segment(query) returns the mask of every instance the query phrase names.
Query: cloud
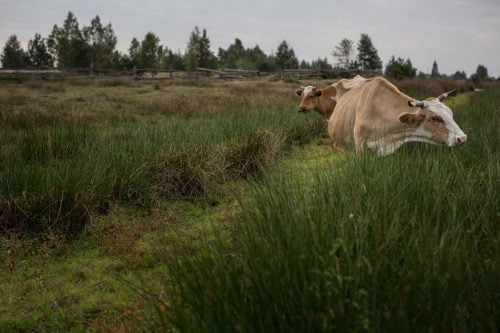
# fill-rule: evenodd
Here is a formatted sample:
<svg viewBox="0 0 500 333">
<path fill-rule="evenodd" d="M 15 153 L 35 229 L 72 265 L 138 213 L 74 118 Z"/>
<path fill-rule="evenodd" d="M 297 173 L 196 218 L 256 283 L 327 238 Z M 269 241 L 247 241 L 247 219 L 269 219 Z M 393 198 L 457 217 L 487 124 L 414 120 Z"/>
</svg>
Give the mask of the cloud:
<svg viewBox="0 0 500 333">
<path fill-rule="evenodd" d="M 192 0 L 188 1 L 156 0 L 110 0 L 106 1 L 50 0 L 42 1 L 26 0 L 14 2 L 0 2 L 0 45 L 4 44 L 10 34 L 16 34 L 25 46 L 37 31 L 45 36 L 49 34 L 54 24 L 61 25 L 69 11 L 73 11 L 81 25 L 87 25 L 98 13 L 103 23 L 111 22 L 118 39 L 118 49 L 126 51 L 133 37 L 142 39 L 149 30 L 158 35 L 162 43 L 172 49 L 184 51 L 191 31 L 197 25 L 201 28 L 206 28 L 214 51 L 221 47 L 225 48 L 238 37 L 247 48 L 257 44 L 267 53 L 275 50 L 280 42 L 286 39 L 294 49 L 299 58 L 307 60 L 328 57 L 332 62 L 331 51 L 345 36 L 357 42 L 361 33 L 369 34 L 383 61 L 387 62 L 392 55 L 408 58 L 421 70 L 427 71 L 436 59 L 442 72 L 451 73 L 457 70 L 473 73 L 479 63 L 484 64 L 492 75 L 500 76 L 500 65 L 497 60 L 500 49 L 500 2 L 496 0 L 469 1 L 465 0 L 409 0 L 405 1 L 387 0 L 360 0 L 356 1 L 324 0 L 309 2 L 294 0 L 256 0 L 252 1 L 234 0 Z"/>
</svg>

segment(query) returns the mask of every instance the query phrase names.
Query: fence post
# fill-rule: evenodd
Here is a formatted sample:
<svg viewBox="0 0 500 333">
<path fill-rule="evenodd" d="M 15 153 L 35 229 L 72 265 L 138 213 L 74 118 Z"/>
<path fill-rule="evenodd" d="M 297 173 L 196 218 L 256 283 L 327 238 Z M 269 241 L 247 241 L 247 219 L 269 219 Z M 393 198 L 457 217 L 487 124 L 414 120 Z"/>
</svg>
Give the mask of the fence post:
<svg viewBox="0 0 500 333">
<path fill-rule="evenodd" d="M 136 66 L 133 67 L 133 72 L 134 80 L 138 80 L 140 78 L 138 78 Z"/>
<path fill-rule="evenodd" d="M 91 78 L 94 78 L 94 62 L 92 61 L 89 66 L 89 73 Z"/>
</svg>

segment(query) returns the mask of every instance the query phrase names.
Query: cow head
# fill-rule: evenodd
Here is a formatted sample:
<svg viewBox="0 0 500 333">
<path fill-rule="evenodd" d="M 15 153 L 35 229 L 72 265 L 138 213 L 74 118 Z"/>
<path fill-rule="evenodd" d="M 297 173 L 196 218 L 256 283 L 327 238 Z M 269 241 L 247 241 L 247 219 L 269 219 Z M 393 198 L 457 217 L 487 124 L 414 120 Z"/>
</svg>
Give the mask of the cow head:
<svg viewBox="0 0 500 333">
<path fill-rule="evenodd" d="M 310 111 L 318 108 L 319 102 L 318 98 L 323 94 L 323 90 L 319 89 L 315 86 L 306 86 L 296 90 L 296 94 L 301 98 L 300 103 L 297 109 L 298 112 L 306 113 Z"/>
<path fill-rule="evenodd" d="M 441 102 L 443 100 L 456 91 L 454 90 L 434 98 L 430 98 L 424 101 L 409 101 L 409 106 L 417 108 L 414 112 L 404 112 L 399 115 L 399 120 L 403 123 L 416 128 L 415 135 L 428 142 L 438 144 L 444 144 L 450 146 L 462 145 L 466 142 L 467 138 L 465 134 L 456 123 L 453 118 L 453 114 L 450 108 Z"/>
</svg>

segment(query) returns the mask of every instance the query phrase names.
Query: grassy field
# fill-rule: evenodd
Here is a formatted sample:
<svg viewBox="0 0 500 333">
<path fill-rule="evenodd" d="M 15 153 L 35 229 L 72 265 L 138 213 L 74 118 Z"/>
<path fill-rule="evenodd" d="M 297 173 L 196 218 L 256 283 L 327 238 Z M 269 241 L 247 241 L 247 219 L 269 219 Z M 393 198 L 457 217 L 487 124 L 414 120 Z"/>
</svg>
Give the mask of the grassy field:
<svg viewBox="0 0 500 333">
<path fill-rule="evenodd" d="M 362 156 L 336 151 L 322 144 L 325 123 L 316 114 L 297 115 L 293 93 L 298 84 L 278 82 L 222 82 L 148 83 L 115 80 L 90 82 L 3 84 L 0 90 L 0 158 L 0 227 L 4 232 L 0 246 L 0 331 L 134 331 L 138 330 L 223 331 L 496 331 L 499 327 L 500 232 L 500 158 L 498 149 L 500 142 L 500 93 L 497 89 L 460 95 L 450 100 L 457 122 L 468 136 L 468 145 L 455 149 L 410 143 L 389 157 Z M 414 97 L 426 97 L 425 86 L 404 84 Z"/>
</svg>

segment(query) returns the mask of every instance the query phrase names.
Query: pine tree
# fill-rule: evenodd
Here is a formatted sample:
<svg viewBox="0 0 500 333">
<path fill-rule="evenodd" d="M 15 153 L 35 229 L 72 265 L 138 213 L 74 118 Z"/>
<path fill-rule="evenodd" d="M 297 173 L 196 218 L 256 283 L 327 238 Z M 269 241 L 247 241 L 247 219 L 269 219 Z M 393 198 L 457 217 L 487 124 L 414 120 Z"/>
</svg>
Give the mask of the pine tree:
<svg viewBox="0 0 500 333">
<path fill-rule="evenodd" d="M 487 68 L 483 65 L 479 64 L 477 68 L 475 73 L 478 79 L 480 80 L 484 80 L 489 78 L 488 73 L 488 72 Z"/>
<path fill-rule="evenodd" d="M 298 60 L 295 55 L 293 48 L 292 49 L 285 40 L 280 43 L 277 49 L 276 56 L 275 54 L 276 59 L 276 63 L 279 69 L 283 70 L 284 69 L 293 69 L 298 67 Z"/>
<path fill-rule="evenodd" d="M 30 65 L 34 67 L 49 67 L 53 66 L 53 60 L 52 56 L 48 51 L 45 40 L 40 34 L 36 33 L 33 39 L 28 42 L 28 49 L 27 53 L 29 60 Z"/>
<path fill-rule="evenodd" d="M 397 79 L 408 78 L 415 78 L 417 71 L 417 69 L 413 67 L 410 59 L 405 60 L 399 57 L 396 59 L 393 55 L 387 64 L 385 71 L 385 76 Z"/>
<path fill-rule="evenodd" d="M 210 41 L 208 37 L 205 28 L 201 34 L 197 25 L 191 34 L 187 47 L 187 50 L 185 56 L 185 61 L 187 69 L 191 71 L 199 67 L 206 68 L 217 68 L 217 58 L 215 57 L 210 49 Z"/>
<path fill-rule="evenodd" d="M 432 67 L 431 73 L 431 77 L 436 78 L 440 77 L 442 75 L 440 75 L 436 61 L 434 61 Z"/>
<path fill-rule="evenodd" d="M 336 45 L 332 54 L 337 59 L 338 63 L 337 63 L 339 67 L 346 69 L 352 68 L 354 55 L 353 41 L 349 40 L 348 38 L 344 38 L 337 46 Z"/>
<path fill-rule="evenodd" d="M 2 67 L 5 68 L 20 68 L 24 67 L 28 65 L 28 56 L 21 47 L 20 43 L 18 40 L 16 35 L 11 35 L 6 42 L 2 53 L 0 59 L 1 57 Z"/>
<path fill-rule="evenodd" d="M 380 70 L 382 67 L 382 62 L 379 57 L 378 53 L 371 40 L 368 34 L 361 34 L 361 36 L 357 46 L 358 55 L 357 60 L 358 58 L 358 63 L 360 68 L 366 70 Z"/>
</svg>

